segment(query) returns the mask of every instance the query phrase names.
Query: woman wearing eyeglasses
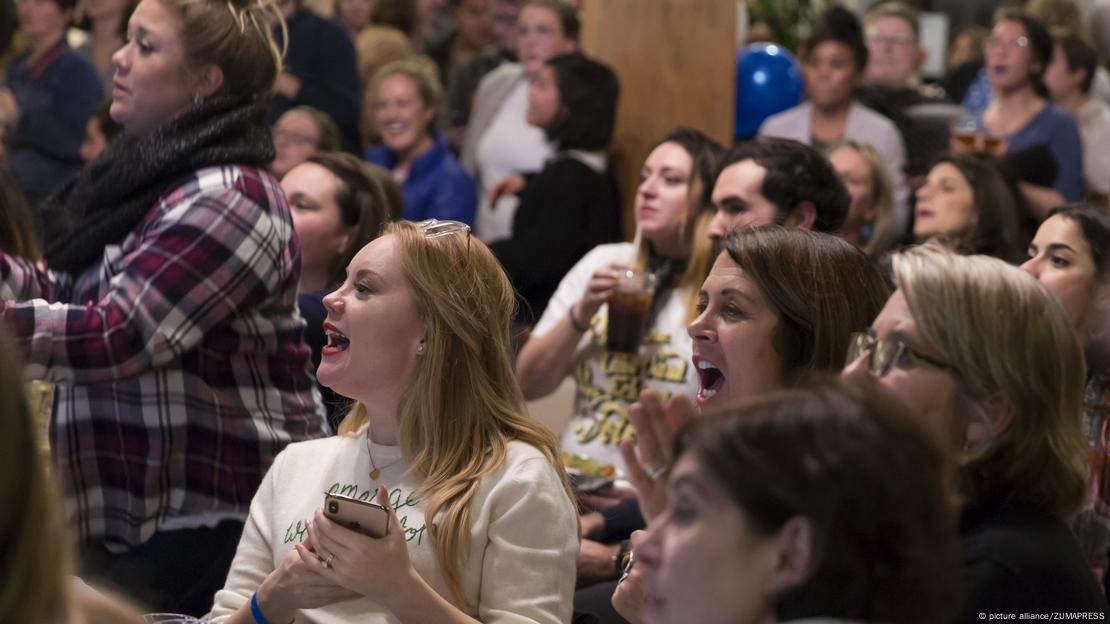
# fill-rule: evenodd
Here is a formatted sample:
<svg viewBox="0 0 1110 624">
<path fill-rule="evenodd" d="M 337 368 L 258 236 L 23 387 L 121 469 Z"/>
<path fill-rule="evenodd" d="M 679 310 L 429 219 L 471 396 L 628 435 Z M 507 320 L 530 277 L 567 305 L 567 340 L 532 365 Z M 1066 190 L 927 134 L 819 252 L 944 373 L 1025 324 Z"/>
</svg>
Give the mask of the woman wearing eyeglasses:
<svg viewBox="0 0 1110 624">
<path fill-rule="evenodd" d="M 325 624 L 347 622 L 569 622 L 578 534 L 576 515 L 553 435 L 526 414 L 511 362 L 508 328 L 514 305 L 513 290 L 496 259 L 463 223 L 431 221 L 394 223 L 352 259 L 344 284 L 326 297 L 328 341 L 318 375 L 321 382 L 358 402 L 341 425 L 339 436 L 292 446 L 279 455 L 255 497 L 229 577 L 211 612 L 215 622 L 248 623 L 303 621 Z M 385 505 L 390 523 L 385 537 L 371 538 L 326 519 L 321 508 L 325 491 Z"/>
<path fill-rule="evenodd" d="M 957 483 L 962 505 L 960 525 L 965 602 L 961 621 L 976 621 L 980 613 L 1047 613 L 1058 611 L 1106 613 L 1107 604 L 1067 523 L 1084 503 L 1087 461 L 1080 416 L 1084 377 L 1083 358 L 1071 324 L 1054 298 L 1029 276 L 999 260 L 983 256 L 959 256 L 933 245 L 925 245 L 893 256 L 895 292 L 866 334 L 854 338 L 844 376 L 856 384 L 883 388 L 915 412 L 958 460 Z"/>
<path fill-rule="evenodd" d="M 309 106 L 303 105 L 292 108 L 281 115 L 275 123 L 272 133 L 276 156 L 270 166 L 271 172 L 280 180 L 285 174 L 315 153 L 340 150 L 341 141 L 339 131 L 334 121 L 325 113 Z"/>
<path fill-rule="evenodd" d="M 997 19 L 984 45 L 985 67 L 993 97 L 982 116 L 982 125 L 988 135 L 1004 138 L 1004 151 L 1021 182 L 1021 191 L 1037 215 L 1044 215 L 1053 207 L 1067 201 L 1078 201 L 1084 196 L 1082 146 L 1076 122 L 1070 114 L 1048 101 L 1042 77 L 1052 55 L 1052 40 L 1044 25 L 1023 13 L 1005 12 Z"/>
</svg>

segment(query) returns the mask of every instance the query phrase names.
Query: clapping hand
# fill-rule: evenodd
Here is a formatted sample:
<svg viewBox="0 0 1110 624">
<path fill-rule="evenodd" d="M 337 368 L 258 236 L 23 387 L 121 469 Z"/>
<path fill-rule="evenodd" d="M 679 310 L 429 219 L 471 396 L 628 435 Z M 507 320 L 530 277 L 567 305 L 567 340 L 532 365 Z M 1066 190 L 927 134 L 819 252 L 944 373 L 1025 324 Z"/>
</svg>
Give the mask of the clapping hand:
<svg viewBox="0 0 1110 624">
<path fill-rule="evenodd" d="M 641 393 L 639 401 L 631 406 L 629 417 L 636 431 L 635 440 L 626 439 L 621 442 L 620 451 L 625 464 L 627 477 L 637 491 L 641 510 L 645 520 L 649 521 L 662 512 L 666 505 L 666 489 L 663 477 L 673 463 L 672 450 L 677 432 L 695 414 L 695 407 L 689 399 L 682 395 L 672 396 L 664 405 L 655 392 L 646 390 Z"/>
</svg>

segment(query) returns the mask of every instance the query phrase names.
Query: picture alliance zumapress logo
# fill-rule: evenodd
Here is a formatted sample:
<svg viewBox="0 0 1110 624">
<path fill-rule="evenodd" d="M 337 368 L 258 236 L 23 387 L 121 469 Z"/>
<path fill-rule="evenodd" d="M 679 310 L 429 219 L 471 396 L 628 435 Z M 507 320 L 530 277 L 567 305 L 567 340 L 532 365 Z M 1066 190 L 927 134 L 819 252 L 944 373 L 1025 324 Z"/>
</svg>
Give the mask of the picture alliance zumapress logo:
<svg viewBox="0 0 1110 624">
<path fill-rule="evenodd" d="M 982 621 L 1030 621 L 1039 620 L 1062 621 L 1105 621 L 1107 614 L 1100 612 L 1060 612 L 1038 613 L 989 613 L 981 612 L 978 617 Z"/>
</svg>

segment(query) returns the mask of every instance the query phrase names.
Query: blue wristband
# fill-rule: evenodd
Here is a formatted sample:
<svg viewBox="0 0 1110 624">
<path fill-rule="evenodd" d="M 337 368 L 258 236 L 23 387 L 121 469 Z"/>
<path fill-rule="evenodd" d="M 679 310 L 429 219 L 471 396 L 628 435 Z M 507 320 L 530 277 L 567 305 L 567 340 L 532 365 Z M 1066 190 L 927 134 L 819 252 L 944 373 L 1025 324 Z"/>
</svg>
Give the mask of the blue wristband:
<svg viewBox="0 0 1110 624">
<path fill-rule="evenodd" d="M 250 603 L 252 616 L 256 624 L 271 624 L 270 621 L 265 618 L 261 611 L 257 601 L 257 591 L 252 596 Z"/>
</svg>

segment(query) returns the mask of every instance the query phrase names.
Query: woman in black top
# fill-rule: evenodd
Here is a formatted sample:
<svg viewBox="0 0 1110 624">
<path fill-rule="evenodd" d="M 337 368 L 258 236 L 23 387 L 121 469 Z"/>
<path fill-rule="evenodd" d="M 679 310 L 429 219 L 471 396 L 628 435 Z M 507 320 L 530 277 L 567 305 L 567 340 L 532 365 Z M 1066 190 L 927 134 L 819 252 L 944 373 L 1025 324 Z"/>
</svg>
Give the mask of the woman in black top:
<svg viewBox="0 0 1110 624">
<path fill-rule="evenodd" d="M 527 122 L 542 128 L 557 150 L 540 172 L 527 178 L 516 174 L 500 182 L 492 192 L 495 197 L 505 192 L 518 194 L 521 200 L 513 222 L 512 238 L 492 244 L 491 248 L 502 263 L 523 302 L 517 319 L 529 325 L 539 318 L 562 278 L 584 254 L 599 244 L 617 240 L 620 236 L 620 217 L 615 184 L 607 165 L 606 151 L 612 136 L 619 88 L 617 78 L 609 68 L 578 53 L 572 53 L 551 58 L 540 70 L 530 88 Z"/>
</svg>

